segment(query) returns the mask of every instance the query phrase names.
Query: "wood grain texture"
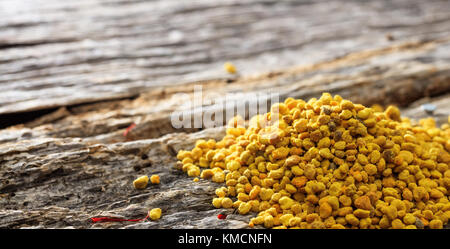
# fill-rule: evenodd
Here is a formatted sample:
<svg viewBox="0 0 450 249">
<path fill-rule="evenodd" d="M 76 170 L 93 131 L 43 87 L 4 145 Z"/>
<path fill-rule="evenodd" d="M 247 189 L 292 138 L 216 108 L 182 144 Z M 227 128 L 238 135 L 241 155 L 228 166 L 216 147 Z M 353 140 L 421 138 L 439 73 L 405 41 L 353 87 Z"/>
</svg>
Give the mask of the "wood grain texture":
<svg viewBox="0 0 450 249">
<path fill-rule="evenodd" d="M 219 1 L 170 1 L 83 0 L 75 1 L 42 0 L 22 1 L 0 0 L 0 122 L 10 114 L 40 110 L 57 109 L 34 120 L 0 130 L 0 228 L 246 228 L 250 216 L 229 214 L 227 220 L 217 220 L 216 215 L 226 210 L 212 208 L 210 203 L 218 184 L 203 179 L 196 183 L 175 167 L 175 153 L 181 149 L 191 149 L 198 138 L 221 138 L 224 133 L 223 127 L 203 129 L 191 128 L 175 129 L 171 123 L 171 113 L 184 109 L 179 105 L 194 100 L 194 86 L 202 86 L 204 103 L 196 106 L 195 112 L 204 115 L 205 109 L 223 111 L 220 101 L 229 93 L 242 93 L 235 103 L 243 106 L 253 93 L 278 92 L 282 100 L 288 97 L 307 99 L 320 96 L 324 91 L 336 94 L 368 106 L 375 104 L 400 106 L 405 116 L 415 119 L 431 117 L 444 124 L 450 114 L 450 3 L 446 1 L 401 0 L 397 1 Z M 88 218 L 96 216 L 143 218 L 152 207 L 163 208 L 163 218 L 157 222 L 91 224 Z M 139 191 L 132 188 L 132 181 L 140 175 L 161 175 L 161 184 Z M 228 75 L 222 68 L 224 61 L 232 61 L 238 68 L 239 75 Z M 420 107 L 425 103 L 437 105 L 434 114 L 426 114 Z M 123 134 L 134 123 L 136 127 Z"/>
<path fill-rule="evenodd" d="M 152 89 L 163 84 L 170 85 L 230 77 L 222 70 L 222 64 L 231 59 L 238 67 L 241 74 L 249 75 L 301 64 L 311 64 L 344 56 L 352 52 L 383 47 L 396 42 L 434 40 L 450 36 L 450 3 L 444 0 L 421 1 L 417 0 L 383 1 L 238 1 L 224 0 L 219 3 L 207 0 L 195 1 L 128 1 L 85 0 L 75 2 L 54 0 L 22 1 L 6 0 L 0 2 L 0 55 L 0 114 L 28 111 L 135 96 L 143 91 Z M 386 38 L 393 37 L 394 41 Z"/>
</svg>

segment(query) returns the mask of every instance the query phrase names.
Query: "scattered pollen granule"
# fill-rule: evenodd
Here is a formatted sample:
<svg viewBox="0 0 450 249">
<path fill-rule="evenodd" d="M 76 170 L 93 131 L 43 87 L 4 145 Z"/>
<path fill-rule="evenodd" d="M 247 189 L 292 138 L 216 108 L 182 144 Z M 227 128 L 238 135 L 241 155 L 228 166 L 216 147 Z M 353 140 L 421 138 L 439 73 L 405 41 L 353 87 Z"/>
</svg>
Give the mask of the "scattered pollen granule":
<svg viewBox="0 0 450 249">
<path fill-rule="evenodd" d="M 235 74 L 237 71 L 235 66 L 230 62 L 226 62 L 224 65 L 224 69 L 229 73 L 231 74 Z"/>
<path fill-rule="evenodd" d="M 398 108 L 390 106 L 385 109 L 368 107 L 325 93 L 318 99 L 313 98 L 306 102 L 300 99 L 287 98 L 283 103 L 275 104 L 269 113 L 253 117 L 246 128 L 241 117 L 236 117 L 231 120 L 222 141 L 208 140 L 198 140 L 193 151 L 180 150 L 177 156 L 181 169 L 190 176 L 208 179 L 225 185 L 216 190 L 217 198 L 211 200 L 215 208 L 234 208 L 241 214 L 257 213 L 249 222 L 250 227 L 261 225 L 267 228 L 368 228 L 372 229 L 385 228 L 441 228 L 447 224 L 450 216 L 449 190 L 450 186 L 450 124 L 437 128 L 433 119 L 420 120 L 417 124 L 401 116 Z"/>
<path fill-rule="evenodd" d="M 152 175 L 150 178 L 151 183 L 154 184 L 160 184 L 160 179 L 159 175 Z"/>
<path fill-rule="evenodd" d="M 149 180 L 148 176 L 144 175 L 146 176 L 142 176 L 133 181 L 133 185 L 135 188 L 136 189 L 145 189 L 147 185 Z"/>
<path fill-rule="evenodd" d="M 160 219 L 162 211 L 160 208 L 154 208 L 149 211 L 148 216 L 152 221 Z"/>
</svg>

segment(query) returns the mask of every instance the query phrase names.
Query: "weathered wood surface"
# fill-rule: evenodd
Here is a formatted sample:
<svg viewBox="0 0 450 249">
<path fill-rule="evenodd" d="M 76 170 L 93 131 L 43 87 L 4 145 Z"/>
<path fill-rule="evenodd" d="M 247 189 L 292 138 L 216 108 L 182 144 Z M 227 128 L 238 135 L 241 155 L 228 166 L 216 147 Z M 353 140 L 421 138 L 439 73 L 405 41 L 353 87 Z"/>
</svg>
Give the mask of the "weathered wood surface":
<svg viewBox="0 0 450 249">
<path fill-rule="evenodd" d="M 218 184 L 202 180 L 197 183 L 175 168 L 175 152 L 182 148 L 189 150 L 198 138 L 221 138 L 224 129 L 174 129 L 170 122 L 170 114 L 192 98 L 193 85 L 202 85 L 204 101 L 219 100 L 227 93 L 242 92 L 248 94 L 268 91 L 280 93 L 281 98 L 293 97 L 306 99 L 319 96 L 324 90 L 366 105 L 377 103 L 401 105 L 406 116 L 416 119 L 429 116 L 419 106 L 424 103 L 432 103 L 438 106 L 433 116 L 441 123 L 450 115 L 450 6 L 448 1 L 383 1 L 371 2 L 345 1 L 220 1 L 198 1 L 180 6 L 180 1 L 47 1 L 34 1 L 18 9 L 10 9 L 16 1 L 0 1 L 0 44 L 0 114 L 59 107 L 56 111 L 29 122 L 0 130 L 0 227 L 12 228 L 31 227 L 86 228 L 101 227 L 126 228 L 245 228 L 249 216 L 231 215 L 224 221 L 215 218 L 222 210 L 212 208 L 210 203 Z M 164 215 L 159 222 L 90 224 L 88 217 L 111 215 L 130 218 L 145 217 L 147 209 L 161 206 Z M 131 183 L 137 176 L 155 173 L 161 175 L 161 184 L 139 191 L 134 189 Z M 237 65 L 240 75 L 231 76 L 222 71 L 222 63 L 230 59 Z M 137 125 L 125 137 L 123 133 L 133 122 Z M 180 92 L 189 93 L 182 98 L 173 98 Z M 209 108 L 222 108 L 216 104 L 209 104 Z M 385 38 L 389 32 L 395 40 Z M 92 102 L 100 102 L 75 106 L 71 105 Z"/>
<path fill-rule="evenodd" d="M 447 0 L 351 1 L 336 0 L 316 1 L 303 0 L 295 1 L 259 0 L 246 1 L 234 0 L 212 1 L 208 0 L 190 1 L 168 1 L 82 0 L 78 1 L 40 0 L 25 1 L 3 0 L 0 4 L 0 114 L 37 110 L 74 104 L 136 96 L 143 91 L 165 84 L 181 84 L 194 81 L 227 78 L 222 68 L 223 61 L 233 60 L 242 74 L 248 75 L 303 64 L 311 64 L 345 55 L 351 52 L 377 48 L 412 40 L 421 41 L 448 37 L 450 33 L 450 4 Z"/>
</svg>

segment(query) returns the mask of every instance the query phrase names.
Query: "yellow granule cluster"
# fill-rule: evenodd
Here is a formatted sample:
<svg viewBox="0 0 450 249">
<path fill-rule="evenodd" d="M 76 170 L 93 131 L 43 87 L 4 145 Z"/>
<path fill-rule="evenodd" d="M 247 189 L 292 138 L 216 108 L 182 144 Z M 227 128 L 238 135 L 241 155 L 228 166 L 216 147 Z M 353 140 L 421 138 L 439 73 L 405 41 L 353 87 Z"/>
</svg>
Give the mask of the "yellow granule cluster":
<svg viewBox="0 0 450 249">
<path fill-rule="evenodd" d="M 143 190 L 144 189 L 147 187 L 149 181 L 149 179 L 152 184 L 158 184 L 160 183 L 160 179 L 159 175 L 152 175 L 150 178 L 146 175 L 139 177 L 133 181 L 133 185 L 135 189 Z"/>
<path fill-rule="evenodd" d="M 267 228 L 420 228 L 441 228 L 448 223 L 450 215 L 449 189 L 450 185 L 450 125 L 445 123 L 440 129 L 436 127 L 433 119 L 425 119 L 416 124 L 400 116 L 400 111 L 391 105 L 385 111 L 366 107 L 324 92 L 320 99 L 312 98 L 307 102 L 290 98 L 281 103 L 273 105 L 269 113 L 253 117 L 245 129 L 244 122 L 239 116 L 231 120 L 225 136 L 221 141 L 207 140 L 198 140 L 193 151 L 178 151 L 179 165 L 188 175 L 226 184 L 216 190 L 217 197 L 211 201 L 215 208 L 236 208 L 240 214 L 257 213 L 256 217 L 250 220 L 249 226 L 262 225 Z"/>
</svg>

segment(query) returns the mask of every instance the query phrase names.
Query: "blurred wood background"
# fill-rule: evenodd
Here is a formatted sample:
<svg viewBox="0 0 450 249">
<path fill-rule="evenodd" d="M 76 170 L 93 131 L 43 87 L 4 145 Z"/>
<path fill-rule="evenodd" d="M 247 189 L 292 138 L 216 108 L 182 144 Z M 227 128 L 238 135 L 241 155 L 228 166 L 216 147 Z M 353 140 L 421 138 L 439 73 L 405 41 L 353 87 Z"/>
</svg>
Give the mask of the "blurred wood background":
<svg viewBox="0 0 450 249">
<path fill-rule="evenodd" d="M 241 92 L 249 94 L 267 91 L 278 92 L 284 97 L 308 98 L 317 96 L 326 91 L 366 105 L 379 104 L 395 104 L 401 106 L 406 116 L 416 119 L 429 116 L 419 106 L 431 102 L 437 108 L 432 116 L 442 124 L 450 113 L 450 2 L 445 0 L 316 1 L 272 1 L 268 0 L 240 1 L 199 1 L 81 0 L 77 1 L 37 0 L 24 1 L 4 0 L 0 2 L 0 92 L 0 132 L 0 227 L 70 227 L 83 228 L 96 226 L 144 228 L 189 227 L 246 227 L 245 217 L 231 215 L 224 224 L 217 221 L 214 214 L 221 212 L 209 206 L 215 184 L 202 181 L 192 188 L 192 180 L 172 168 L 175 161 L 174 151 L 191 146 L 198 137 L 220 137 L 222 129 L 174 129 L 170 122 L 170 115 L 183 102 L 192 100 L 193 85 L 202 85 L 205 100 L 218 100 L 207 94 Z M 141 217 L 153 204 L 164 208 L 165 214 L 160 222 L 91 225 L 87 218 L 105 212 L 110 215 Z M 134 190 L 130 184 L 137 175 L 159 173 L 163 184 L 141 191 Z M 238 75 L 229 74 L 222 68 L 225 61 L 235 63 Z M 172 97 L 179 92 L 188 93 L 183 99 Z M 133 124 L 137 126 L 124 135 L 124 131 Z M 222 108 L 212 103 L 210 108 Z M 204 213 L 212 214 L 206 219 Z"/>
</svg>

